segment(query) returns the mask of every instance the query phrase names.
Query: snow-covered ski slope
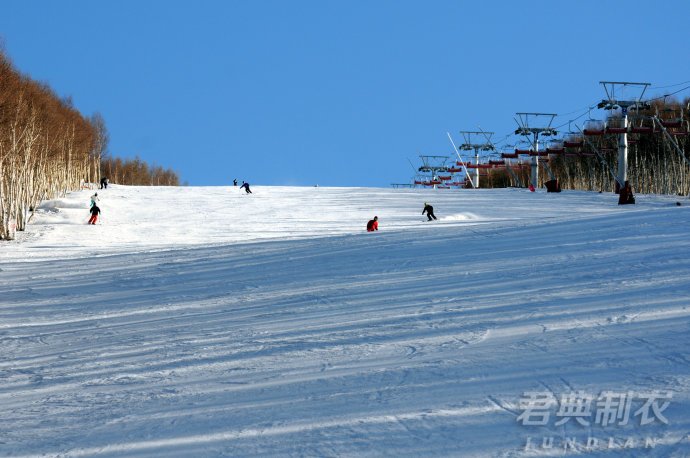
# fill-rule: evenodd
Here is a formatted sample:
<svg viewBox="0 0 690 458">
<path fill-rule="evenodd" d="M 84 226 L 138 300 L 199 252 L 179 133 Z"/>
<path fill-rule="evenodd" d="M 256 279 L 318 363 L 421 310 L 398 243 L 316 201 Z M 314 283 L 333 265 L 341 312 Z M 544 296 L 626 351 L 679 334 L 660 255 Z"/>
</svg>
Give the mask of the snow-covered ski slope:
<svg viewBox="0 0 690 458">
<path fill-rule="evenodd" d="M 149 188 L 115 186 L 99 192 L 103 221 L 87 227 L 89 190 L 45 203 L 20 239 L 0 245 L 0 456 L 130 457 L 247 456 L 690 456 L 690 205 L 675 206 L 676 198 L 638 195 L 638 205 L 617 207 L 615 195 L 577 192 L 550 194 L 520 190 L 472 190 L 450 191 L 256 186 L 250 196 L 228 187 Z M 606 391 L 628 397 L 631 407 L 615 411 L 609 426 L 598 418 Z M 536 412 L 529 392 L 560 401 Z M 433 205 L 439 220 L 427 223 L 421 213 L 425 200 Z M 377 214 L 381 231 L 366 234 L 365 223 Z M 644 403 L 656 408 L 648 425 L 642 418 Z M 576 416 L 566 398 L 585 400 Z"/>
</svg>

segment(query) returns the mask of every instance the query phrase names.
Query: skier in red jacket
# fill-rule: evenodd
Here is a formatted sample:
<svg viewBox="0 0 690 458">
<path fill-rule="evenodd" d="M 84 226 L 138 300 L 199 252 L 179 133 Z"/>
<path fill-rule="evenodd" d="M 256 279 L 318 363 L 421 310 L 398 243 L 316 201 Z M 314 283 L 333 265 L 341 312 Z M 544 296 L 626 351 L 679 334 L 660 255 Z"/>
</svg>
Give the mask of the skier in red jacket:
<svg viewBox="0 0 690 458">
<path fill-rule="evenodd" d="M 378 231 L 378 218 L 376 215 L 373 220 L 368 221 L 367 226 L 367 231 L 369 232 Z"/>
</svg>

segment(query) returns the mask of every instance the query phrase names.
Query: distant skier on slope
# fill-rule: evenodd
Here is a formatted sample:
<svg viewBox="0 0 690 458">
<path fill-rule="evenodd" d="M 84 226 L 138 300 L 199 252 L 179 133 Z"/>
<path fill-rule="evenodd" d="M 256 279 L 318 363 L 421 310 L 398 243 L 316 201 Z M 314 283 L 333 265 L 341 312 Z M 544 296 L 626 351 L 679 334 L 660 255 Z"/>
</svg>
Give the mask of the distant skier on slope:
<svg viewBox="0 0 690 458">
<path fill-rule="evenodd" d="M 249 186 L 249 183 L 243 181 L 243 183 L 240 188 L 240 189 L 244 188 L 246 192 L 246 194 L 250 194 L 252 193 Z"/>
<path fill-rule="evenodd" d="M 102 177 L 100 181 L 100 189 L 107 189 L 108 183 L 108 178 L 106 177 Z"/>
<path fill-rule="evenodd" d="M 101 212 L 99 207 L 95 204 L 90 209 L 91 216 L 87 224 L 95 225 L 99 214 Z"/>
<path fill-rule="evenodd" d="M 368 221 L 366 228 L 367 228 L 367 232 L 379 231 L 378 230 L 378 217 L 376 216 L 375 215 L 374 219 Z"/>
<path fill-rule="evenodd" d="M 236 187 L 238 182 L 237 179 L 234 179 L 233 182 L 233 186 L 234 186 Z"/>
<path fill-rule="evenodd" d="M 432 206 L 425 202 L 424 207 L 422 214 L 423 216 L 426 211 L 428 217 L 428 221 L 435 220 L 437 219 L 435 215 L 434 214 L 433 206 Z"/>
<path fill-rule="evenodd" d="M 90 208 L 91 208 L 98 203 L 99 199 L 98 197 L 98 193 L 96 192 L 95 194 L 91 196 L 90 204 Z"/>
</svg>

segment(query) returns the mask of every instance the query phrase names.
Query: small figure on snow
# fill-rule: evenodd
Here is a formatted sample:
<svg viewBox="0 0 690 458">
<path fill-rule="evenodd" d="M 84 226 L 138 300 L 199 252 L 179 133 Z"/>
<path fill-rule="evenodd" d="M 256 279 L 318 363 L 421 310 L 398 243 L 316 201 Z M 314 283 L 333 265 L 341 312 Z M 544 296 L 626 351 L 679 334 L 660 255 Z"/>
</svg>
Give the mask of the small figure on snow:
<svg viewBox="0 0 690 458">
<path fill-rule="evenodd" d="M 375 215 L 374 219 L 368 221 L 366 228 L 367 228 L 367 232 L 379 231 L 378 230 L 378 217 L 376 216 Z"/>
<path fill-rule="evenodd" d="M 97 192 L 95 194 L 91 196 L 90 204 L 90 208 L 91 208 L 97 204 L 99 200 Z"/>
<path fill-rule="evenodd" d="M 233 186 L 234 186 L 236 187 L 238 183 L 237 179 L 234 179 L 233 182 Z"/>
<path fill-rule="evenodd" d="M 249 186 L 249 183 L 243 181 L 243 183 L 240 188 L 240 189 L 244 188 L 246 192 L 246 194 L 250 194 L 252 193 Z"/>
<path fill-rule="evenodd" d="M 437 219 L 435 215 L 434 214 L 433 206 L 432 206 L 425 202 L 424 207 L 422 214 L 423 216 L 426 211 L 428 217 L 428 221 L 435 220 Z"/>
<path fill-rule="evenodd" d="M 91 216 L 88 222 L 88 224 L 95 225 L 99 214 L 101 212 L 99 207 L 95 204 L 90 209 Z"/>
<path fill-rule="evenodd" d="M 618 204 L 620 205 L 631 204 L 635 204 L 635 199 L 633 193 L 632 188 L 628 181 L 625 181 L 625 185 L 619 192 L 619 200 Z"/>
<path fill-rule="evenodd" d="M 107 177 L 102 177 L 100 181 L 100 189 L 107 189 L 108 181 Z"/>
</svg>

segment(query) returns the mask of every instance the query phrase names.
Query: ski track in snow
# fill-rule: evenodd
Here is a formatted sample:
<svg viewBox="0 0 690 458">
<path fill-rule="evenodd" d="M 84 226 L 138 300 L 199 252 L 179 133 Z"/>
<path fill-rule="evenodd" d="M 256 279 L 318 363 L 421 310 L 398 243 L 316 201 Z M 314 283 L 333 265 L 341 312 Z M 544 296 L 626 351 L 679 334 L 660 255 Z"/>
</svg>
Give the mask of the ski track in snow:
<svg viewBox="0 0 690 458">
<path fill-rule="evenodd" d="M 148 188 L 115 186 L 99 193 L 105 220 L 95 227 L 85 225 L 89 192 L 83 191 L 43 205 L 24 235 L 0 246 L 0 456 L 398 456 L 663 456 L 690 456 L 690 238 L 690 209 L 662 196 L 638 196 L 638 205 L 620 208 L 614 195 L 564 191 L 559 195 L 510 190 L 472 190 L 453 192 L 351 188 L 286 188 L 257 186 L 249 197 L 232 188 Z M 527 427 L 516 422 L 523 392 L 546 390 L 558 395 L 580 390 L 596 395 L 603 391 L 671 391 L 674 399 L 664 413 L 670 424 L 580 428 L 573 421 L 562 426 Z M 589 432 L 600 439 L 654 436 L 657 446 L 610 452 L 574 451 L 523 451 L 526 438 L 586 436 Z M 432 203 L 440 220 L 427 223 L 421 213 L 424 200 Z M 366 234 L 362 226 L 376 213 L 382 222 L 378 233 Z"/>
</svg>

